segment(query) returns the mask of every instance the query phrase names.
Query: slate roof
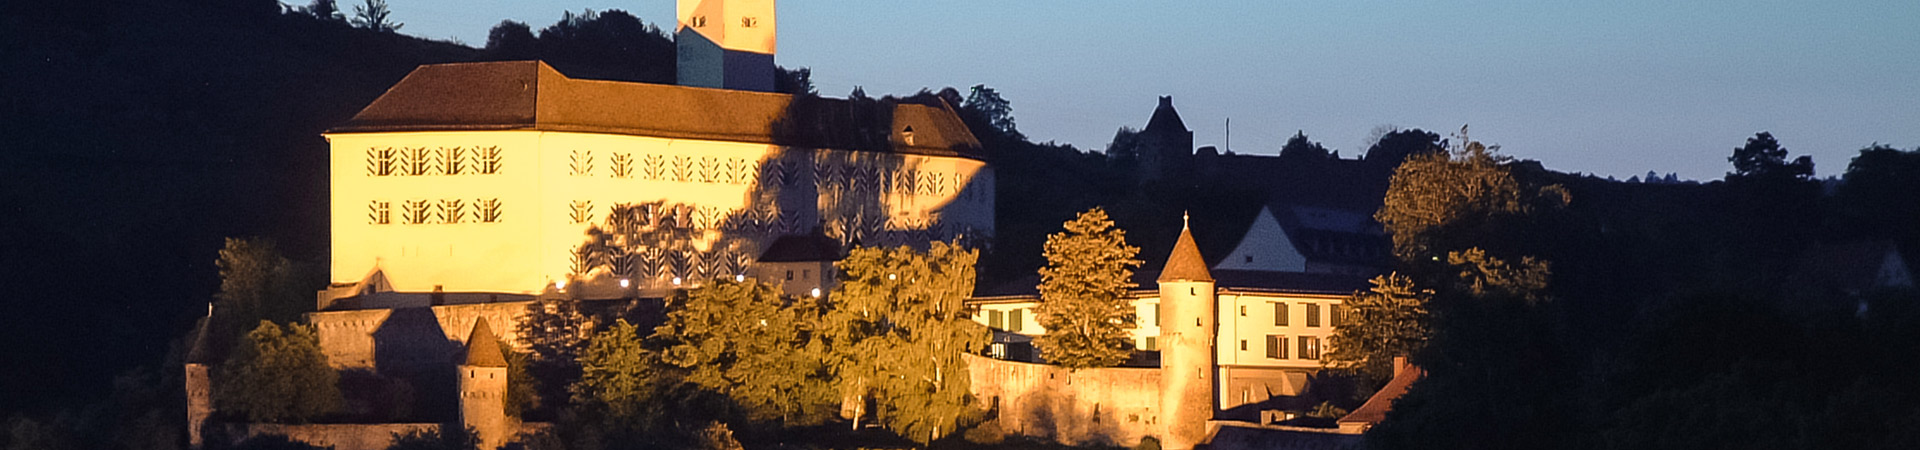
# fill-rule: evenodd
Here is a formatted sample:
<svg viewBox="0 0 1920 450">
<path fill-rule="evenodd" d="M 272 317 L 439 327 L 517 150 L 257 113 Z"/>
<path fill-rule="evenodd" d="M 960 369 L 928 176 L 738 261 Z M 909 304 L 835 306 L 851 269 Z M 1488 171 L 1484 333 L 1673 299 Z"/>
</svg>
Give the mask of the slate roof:
<svg viewBox="0 0 1920 450">
<path fill-rule="evenodd" d="M 1163 96 L 1159 98 L 1159 103 L 1142 132 L 1184 132 L 1189 131 L 1173 106 L 1170 96 Z"/>
<path fill-rule="evenodd" d="M 1371 218 L 1372 211 L 1275 203 L 1268 205 L 1295 248 L 1310 260 L 1373 266 L 1385 268 L 1391 265 L 1392 244 L 1383 227 Z"/>
<path fill-rule="evenodd" d="M 784 94 L 643 83 L 568 78 L 541 61 L 513 61 L 422 65 L 418 67 L 346 123 L 329 131 L 333 134 L 408 131 L 525 130 L 581 132 L 771 144 L 797 147 L 896 152 L 981 159 L 978 142 L 949 106 L 934 99 L 935 104 L 904 103 L 890 99 L 832 99 Z M 914 133 L 910 144 L 901 132 L 910 127 Z"/>
<path fill-rule="evenodd" d="M 467 347 L 463 365 L 481 367 L 508 367 L 496 337 L 491 331 L 486 320 L 477 320 L 475 325 L 467 341 Z"/>
<path fill-rule="evenodd" d="M 1189 230 L 1184 227 L 1164 267 L 1156 281 L 1162 282 L 1181 281 L 1199 281 L 1210 282 L 1215 281 L 1208 270 L 1208 265 L 1200 253 Z"/>
</svg>

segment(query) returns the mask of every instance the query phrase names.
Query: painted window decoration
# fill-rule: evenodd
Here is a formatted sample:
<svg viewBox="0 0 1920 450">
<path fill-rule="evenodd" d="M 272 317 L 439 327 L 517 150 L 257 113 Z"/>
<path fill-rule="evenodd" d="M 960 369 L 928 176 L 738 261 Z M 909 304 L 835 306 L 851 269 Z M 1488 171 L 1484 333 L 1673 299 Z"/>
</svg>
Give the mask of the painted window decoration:
<svg viewBox="0 0 1920 450">
<path fill-rule="evenodd" d="M 441 160 L 441 153 L 425 147 L 409 147 L 401 150 L 401 174 L 411 176 L 423 176 L 436 174 L 440 170 Z"/>
<path fill-rule="evenodd" d="M 569 164 L 570 174 L 574 176 L 591 176 L 594 168 L 594 157 L 591 151 L 584 151 L 576 150 L 570 153 L 570 162 Z"/>
<path fill-rule="evenodd" d="M 501 221 L 502 211 L 500 199 L 474 199 L 470 201 L 466 199 L 420 199 L 399 201 L 400 211 L 400 224 L 449 224 L 472 223 L 497 223 Z M 369 223 L 377 225 L 382 225 L 395 223 L 392 218 L 394 202 L 374 200 L 369 203 Z"/>
<path fill-rule="evenodd" d="M 493 199 L 476 199 L 474 203 L 476 221 L 482 223 L 497 223 L 501 221 L 501 203 L 499 199 L 495 198 Z"/>
<path fill-rule="evenodd" d="M 426 200 L 408 200 L 403 202 L 402 206 L 403 222 L 407 224 L 423 224 L 430 223 L 434 216 L 433 211 L 433 202 Z"/>
<path fill-rule="evenodd" d="M 631 153 L 613 153 L 610 157 L 610 172 L 609 176 L 613 178 L 632 178 L 634 171 L 634 160 Z"/>
<path fill-rule="evenodd" d="M 391 224 L 391 202 L 374 200 L 369 202 L 369 219 L 371 224 Z"/>
<path fill-rule="evenodd" d="M 591 201 L 577 200 L 569 203 L 569 217 L 572 223 L 578 224 L 585 223 L 591 223 L 594 219 L 593 206 Z"/>
<path fill-rule="evenodd" d="M 474 168 L 478 174 L 494 174 L 498 173 L 502 165 L 502 151 L 496 146 L 476 148 L 475 155 Z"/>
<path fill-rule="evenodd" d="M 396 160 L 398 153 L 395 149 L 388 147 L 386 148 L 369 148 L 367 151 L 367 168 L 369 176 L 393 176 L 398 168 Z"/>
<path fill-rule="evenodd" d="M 467 214 L 466 205 L 462 199 L 444 199 L 439 201 L 437 215 L 440 223 L 453 224 L 465 222 Z"/>
<path fill-rule="evenodd" d="M 368 176 L 484 175 L 498 173 L 501 168 L 501 151 L 498 146 L 472 147 L 453 146 L 449 147 L 438 147 L 368 148 L 366 155 Z"/>
</svg>

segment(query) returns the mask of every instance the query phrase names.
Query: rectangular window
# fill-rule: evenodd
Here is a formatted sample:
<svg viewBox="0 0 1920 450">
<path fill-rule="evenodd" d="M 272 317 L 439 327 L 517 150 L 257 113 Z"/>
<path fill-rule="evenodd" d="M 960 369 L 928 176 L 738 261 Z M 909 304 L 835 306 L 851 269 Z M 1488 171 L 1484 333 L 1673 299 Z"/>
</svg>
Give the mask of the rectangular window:
<svg viewBox="0 0 1920 450">
<path fill-rule="evenodd" d="M 1287 304 L 1277 302 L 1272 304 L 1274 305 L 1274 326 L 1288 326 L 1288 311 Z"/>
<path fill-rule="evenodd" d="M 1151 351 L 1157 351 L 1157 337 L 1152 336 L 1144 337 L 1144 350 Z"/>
<path fill-rule="evenodd" d="M 1238 307 L 1239 315 L 1242 316 L 1247 316 L 1247 311 L 1248 309 L 1246 305 L 1241 305 Z"/>
<path fill-rule="evenodd" d="M 1239 341 L 1239 346 L 1241 351 L 1246 351 L 1248 348 L 1248 341 L 1243 339 Z"/>
<path fill-rule="evenodd" d="M 794 277 L 794 275 L 793 271 L 789 270 L 785 272 L 785 279 L 788 281 L 792 281 Z"/>
<path fill-rule="evenodd" d="M 1321 324 L 1320 309 L 1319 304 L 1311 303 L 1305 304 L 1306 320 L 1306 327 L 1319 327 Z"/>
<path fill-rule="evenodd" d="M 1318 338 L 1309 336 L 1303 336 L 1299 338 L 1299 355 L 1301 359 L 1318 359 L 1320 351 Z"/>
<path fill-rule="evenodd" d="M 997 329 L 1004 329 L 1004 312 L 997 310 L 989 310 L 988 313 L 990 328 Z"/>
<path fill-rule="evenodd" d="M 1016 309 L 1009 312 L 1008 321 L 1008 326 L 1007 331 L 1018 332 L 1022 331 L 1023 327 L 1023 309 Z"/>
<path fill-rule="evenodd" d="M 1343 323 L 1345 310 L 1342 305 L 1336 304 L 1330 306 L 1330 316 L 1329 318 L 1330 326 L 1335 327 L 1340 327 Z"/>
<path fill-rule="evenodd" d="M 1157 303 L 1150 305 L 1150 310 L 1153 315 L 1152 323 L 1157 327 L 1162 326 L 1161 315 L 1162 317 L 1161 305 Z"/>
<path fill-rule="evenodd" d="M 1282 335 L 1268 335 L 1266 349 L 1267 357 L 1271 359 L 1286 359 L 1286 337 Z"/>
</svg>

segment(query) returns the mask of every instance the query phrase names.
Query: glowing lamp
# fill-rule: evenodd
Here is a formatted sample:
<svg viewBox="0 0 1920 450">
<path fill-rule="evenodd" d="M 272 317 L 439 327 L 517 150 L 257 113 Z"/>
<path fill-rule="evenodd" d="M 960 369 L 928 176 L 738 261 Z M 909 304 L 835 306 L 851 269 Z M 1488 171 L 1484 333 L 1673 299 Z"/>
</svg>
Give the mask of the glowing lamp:
<svg viewBox="0 0 1920 450">
<path fill-rule="evenodd" d="M 630 280 L 624 278 L 619 280 L 619 284 L 622 288 L 626 288 L 630 287 Z"/>
<path fill-rule="evenodd" d="M 821 296 L 821 292 L 819 288 L 814 288 L 810 290 L 810 295 L 815 298 L 819 298 Z"/>
<path fill-rule="evenodd" d="M 678 277 L 674 277 L 671 281 L 672 285 L 678 286 L 682 284 L 682 278 Z"/>
</svg>

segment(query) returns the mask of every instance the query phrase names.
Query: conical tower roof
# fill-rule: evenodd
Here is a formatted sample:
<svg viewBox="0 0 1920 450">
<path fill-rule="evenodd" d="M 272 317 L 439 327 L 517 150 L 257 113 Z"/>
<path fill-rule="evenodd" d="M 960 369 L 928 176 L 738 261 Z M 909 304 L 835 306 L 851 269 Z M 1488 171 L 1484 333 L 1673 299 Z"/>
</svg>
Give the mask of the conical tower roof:
<svg viewBox="0 0 1920 450">
<path fill-rule="evenodd" d="M 1186 219 L 1183 215 L 1183 228 L 1174 248 L 1167 261 L 1157 281 L 1163 283 L 1168 282 L 1191 281 L 1210 282 L 1214 281 L 1201 254 L 1198 249 L 1189 229 L 1185 223 Z"/>
<path fill-rule="evenodd" d="M 193 336 L 189 342 L 185 360 L 189 364 L 212 364 L 216 362 L 209 342 L 211 329 L 211 317 L 210 315 L 199 320 L 193 332 Z"/>
<path fill-rule="evenodd" d="M 463 365 L 482 367 L 506 367 L 507 364 L 497 339 L 488 326 L 486 319 L 477 320 L 467 342 L 467 351 Z"/>
</svg>

